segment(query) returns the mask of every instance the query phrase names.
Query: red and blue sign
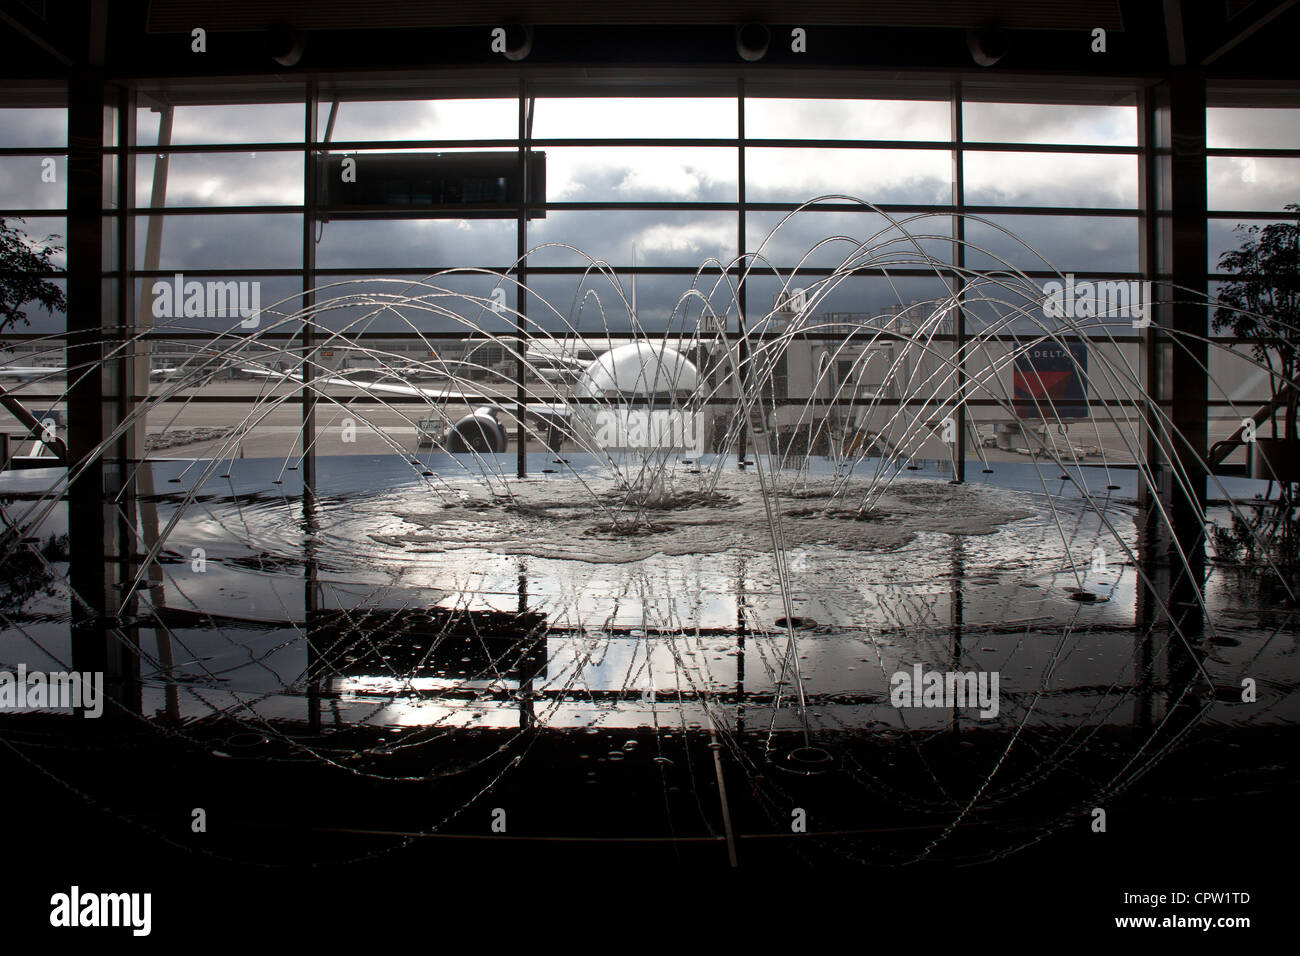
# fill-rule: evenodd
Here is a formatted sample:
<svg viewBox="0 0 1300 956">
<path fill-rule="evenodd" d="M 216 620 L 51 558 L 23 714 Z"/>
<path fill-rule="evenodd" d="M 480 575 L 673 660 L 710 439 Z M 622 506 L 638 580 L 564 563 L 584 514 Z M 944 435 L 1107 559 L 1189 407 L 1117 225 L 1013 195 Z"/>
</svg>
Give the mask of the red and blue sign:
<svg viewBox="0 0 1300 956">
<path fill-rule="evenodd" d="M 1014 369 L 1014 396 L 1017 417 L 1038 419 L 1049 423 L 1059 419 L 1084 419 L 1089 417 L 1086 392 L 1087 344 L 1079 341 L 1063 343 L 1048 341 L 1030 347 L 1016 357 Z"/>
</svg>

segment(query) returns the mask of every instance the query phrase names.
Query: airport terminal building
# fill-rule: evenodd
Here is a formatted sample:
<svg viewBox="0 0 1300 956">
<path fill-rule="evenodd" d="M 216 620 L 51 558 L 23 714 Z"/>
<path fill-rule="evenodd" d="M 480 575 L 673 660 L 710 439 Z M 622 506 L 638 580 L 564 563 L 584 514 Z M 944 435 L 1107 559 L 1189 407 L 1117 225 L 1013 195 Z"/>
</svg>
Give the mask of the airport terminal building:
<svg viewBox="0 0 1300 956">
<path fill-rule="evenodd" d="M 16 829 L 74 829 L 177 913 L 195 912 L 157 873 L 211 874 L 196 809 L 223 835 L 222 890 L 233 901 L 277 867 L 336 866 L 361 899 L 400 874 L 576 865 L 593 872 L 858 866 L 901 911 L 929 912 L 903 886 L 942 887 L 959 865 L 981 886 L 1083 886 L 1113 891 L 1150 859 L 1162 878 L 1221 883 L 1241 846 L 1294 848 L 1295 746 L 1300 457 L 1300 96 L 1294 0 L 691 3 L 45 0 L 0 10 L 0 740 L 20 789 Z M 53 870 L 31 881 L 47 898 L 74 883 Z M 77 688 L 82 698 L 30 696 L 32 687 Z"/>
</svg>

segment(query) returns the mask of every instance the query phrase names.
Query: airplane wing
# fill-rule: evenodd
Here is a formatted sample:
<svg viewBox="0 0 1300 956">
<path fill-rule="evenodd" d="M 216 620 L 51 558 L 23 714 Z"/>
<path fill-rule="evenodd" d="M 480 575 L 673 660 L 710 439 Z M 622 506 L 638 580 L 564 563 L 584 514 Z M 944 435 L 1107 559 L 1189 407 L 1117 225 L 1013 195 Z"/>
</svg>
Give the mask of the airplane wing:
<svg viewBox="0 0 1300 956">
<path fill-rule="evenodd" d="M 433 388 L 391 383 L 377 383 L 353 380 L 345 377 L 333 376 L 317 380 L 328 385 L 350 387 L 373 393 L 416 396 L 483 404 L 499 400 L 498 396 L 489 396 L 482 393 L 472 393 L 450 388 Z"/>
<path fill-rule="evenodd" d="M 66 367 L 34 367 L 0 366 L 0 378 L 28 379 L 43 378 L 56 378 L 66 376 Z"/>
<path fill-rule="evenodd" d="M 249 367 L 243 367 L 238 370 L 241 374 L 258 377 L 285 379 L 301 383 L 302 377 L 300 373 L 284 372 L 265 368 Z"/>
<path fill-rule="evenodd" d="M 324 378 L 324 384 L 351 386 L 373 394 L 377 392 L 402 395 L 417 395 L 449 402 L 459 402 L 478 407 L 488 406 L 500 409 L 514 418 L 513 409 L 517 406 L 513 396 L 490 395 L 479 392 L 474 393 L 448 388 L 427 388 L 385 383 L 365 383 L 337 377 Z M 571 405 L 562 402 L 544 403 L 531 401 L 526 404 L 526 413 L 548 421 L 562 420 L 566 421 L 572 417 L 573 409 Z"/>
<path fill-rule="evenodd" d="M 337 375 L 317 377 L 314 382 L 322 386 L 349 387 L 368 393 L 414 396 L 479 405 L 492 405 L 507 408 L 513 404 L 513 400 L 507 396 L 490 395 L 482 392 L 471 392 L 449 387 L 425 387 L 392 383 L 360 381 Z M 269 378 L 279 378 L 301 383 L 303 377 L 298 373 L 250 367 L 239 370 L 245 374 Z"/>
</svg>

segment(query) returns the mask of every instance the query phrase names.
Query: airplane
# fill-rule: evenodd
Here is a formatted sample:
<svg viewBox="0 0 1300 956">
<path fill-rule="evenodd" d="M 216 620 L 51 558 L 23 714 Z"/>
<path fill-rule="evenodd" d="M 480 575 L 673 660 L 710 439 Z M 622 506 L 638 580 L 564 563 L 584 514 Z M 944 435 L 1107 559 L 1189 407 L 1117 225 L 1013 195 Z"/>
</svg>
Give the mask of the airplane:
<svg viewBox="0 0 1300 956">
<path fill-rule="evenodd" d="M 572 393 L 581 403 L 528 401 L 526 413 L 539 422 L 539 431 L 553 435 L 591 434 L 597 430 L 597 414 L 610 408 L 590 400 L 602 400 L 615 407 L 634 399 L 643 404 L 648 398 L 652 406 L 684 407 L 698 386 L 700 375 L 694 363 L 668 344 L 636 340 L 606 349 L 590 361 L 547 355 L 538 360 L 572 384 Z M 439 404 L 464 403 L 470 411 L 454 422 L 444 418 L 422 418 L 417 423 L 417 447 L 441 447 L 450 452 L 506 452 L 509 439 L 501 416 L 515 417 L 512 398 L 451 387 L 425 387 L 404 382 L 408 369 L 358 368 L 362 378 L 334 373 L 313 377 L 315 387 L 354 388 L 368 394 L 422 397 Z M 245 367 L 239 371 L 246 376 L 302 382 L 302 373 L 280 369 Z M 530 361 L 528 369 L 554 385 L 559 382 L 543 373 L 536 361 Z M 504 364 L 513 371 L 514 359 Z"/>
<path fill-rule="evenodd" d="M 542 380 L 552 384 L 575 384 L 587 367 L 589 363 L 561 356 L 539 357 L 533 361 L 531 371 Z"/>
<path fill-rule="evenodd" d="M 53 379 L 66 377 L 66 368 L 61 366 L 0 366 L 0 380 L 9 379 L 20 381 L 25 380 L 48 378 Z"/>
</svg>

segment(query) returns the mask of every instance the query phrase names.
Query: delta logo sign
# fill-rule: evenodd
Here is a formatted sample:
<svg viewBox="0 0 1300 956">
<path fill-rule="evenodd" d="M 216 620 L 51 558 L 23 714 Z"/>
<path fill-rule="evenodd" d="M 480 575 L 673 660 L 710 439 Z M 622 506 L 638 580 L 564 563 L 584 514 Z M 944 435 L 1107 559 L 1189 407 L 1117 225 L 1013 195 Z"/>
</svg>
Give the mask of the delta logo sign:
<svg viewBox="0 0 1300 956">
<path fill-rule="evenodd" d="M 1051 421 L 1055 419 L 1080 419 L 1088 417 L 1085 381 L 1087 366 L 1087 347 L 1085 342 L 1056 343 L 1048 342 L 1031 347 L 1016 358 L 1014 369 L 1014 394 L 1017 417 Z"/>
</svg>

